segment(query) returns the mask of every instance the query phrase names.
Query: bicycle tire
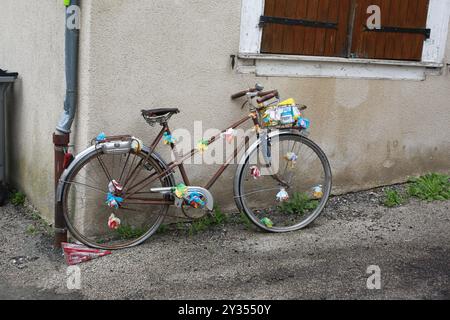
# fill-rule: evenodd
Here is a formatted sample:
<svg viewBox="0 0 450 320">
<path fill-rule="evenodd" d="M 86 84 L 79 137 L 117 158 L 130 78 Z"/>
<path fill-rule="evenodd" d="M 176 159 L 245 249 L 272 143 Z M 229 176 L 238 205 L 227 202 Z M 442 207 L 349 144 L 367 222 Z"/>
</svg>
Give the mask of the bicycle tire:
<svg viewBox="0 0 450 320">
<path fill-rule="evenodd" d="M 315 143 L 311 140 L 307 138 L 299 132 L 288 130 L 290 131 L 280 131 L 274 132 L 269 136 L 273 139 L 277 138 L 286 139 L 294 139 L 309 147 L 317 156 L 323 168 L 323 171 L 325 175 L 323 189 L 323 195 L 318 206 L 308 218 L 300 223 L 286 227 L 278 227 L 274 226 L 270 227 L 263 223 L 260 218 L 255 214 L 246 201 L 246 197 L 243 189 L 244 179 L 248 173 L 249 162 L 255 152 L 259 151 L 261 147 L 261 140 L 257 141 L 246 153 L 240 163 L 241 163 L 236 172 L 234 185 L 235 201 L 239 210 L 245 214 L 255 226 L 265 231 L 273 233 L 282 233 L 296 231 L 304 228 L 311 224 L 319 217 L 326 205 L 330 196 L 332 187 L 332 174 L 329 162 L 323 150 Z"/>
<path fill-rule="evenodd" d="M 65 176 L 65 181 L 62 182 L 62 193 L 61 198 L 64 217 L 69 232 L 75 239 L 88 246 L 94 248 L 108 250 L 115 250 L 133 247 L 138 245 L 144 242 L 156 232 L 163 221 L 169 208 L 169 205 L 165 205 L 151 227 L 143 234 L 135 239 L 114 245 L 107 245 L 94 241 L 79 231 L 69 216 L 69 208 L 68 199 L 73 180 L 80 171 L 92 160 L 103 153 L 102 148 L 91 148 L 92 150 L 84 155 L 81 159 L 77 159 Z M 148 157 L 149 149 L 145 146 L 141 151 L 139 155 L 142 159 L 147 159 L 146 165 L 154 169 L 158 174 L 166 171 L 167 166 L 160 156 L 155 153 Z M 161 187 L 173 187 L 175 184 L 172 173 L 162 178 L 161 179 Z M 168 196 L 163 196 L 167 199 Z"/>
</svg>

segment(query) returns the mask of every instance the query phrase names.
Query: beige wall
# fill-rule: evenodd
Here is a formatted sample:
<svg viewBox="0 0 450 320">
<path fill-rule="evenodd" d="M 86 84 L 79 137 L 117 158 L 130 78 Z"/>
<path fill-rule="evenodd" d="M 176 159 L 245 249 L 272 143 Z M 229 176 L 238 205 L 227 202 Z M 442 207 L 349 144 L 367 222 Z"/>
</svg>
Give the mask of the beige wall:
<svg viewBox="0 0 450 320">
<path fill-rule="evenodd" d="M 64 13 L 62 4 L 56 5 L 62 1 L 40 1 L 37 7 L 37 2 L 30 5 L 30 1 L 2 0 L 0 4 L 0 66 L 19 73 L 20 75 L 14 86 L 14 98 L 8 106 L 8 137 L 9 141 L 8 156 L 9 164 L 7 169 L 10 183 L 28 195 L 33 203 L 43 212 L 47 214 L 51 212 L 53 204 L 53 169 L 51 161 L 52 145 L 52 133 L 59 115 L 64 94 L 63 37 L 64 29 L 57 26 L 64 26 Z"/>
<path fill-rule="evenodd" d="M 52 135 L 62 112 L 65 89 L 64 58 L 64 6 L 62 0 L 29 1 L 21 0 L 0 0 L 0 68 L 20 73 L 19 78 L 8 93 L 7 131 L 9 144 L 7 176 L 10 184 L 26 194 L 30 200 L 44 215 L 47 219 L 52 220 L 53 216 L 54 195 L 53 152 Z M 81 145 L 86 146 L 86 122 L 82 106 L 74 130 L 73 142 L 82 141 Z M 81 45 L 82 63 L 86 64 L 84 52 L 86 48 L 85 42 Z M 86 14 L 82 21 L 88 26 Z M 87 101 L 82 91 L 82 102 Z M 82 90 L 87 84 L 83 83 Z M 81 78 L 85 78 L 81 72 Z"/>
<path fill-rule="evenodd" d="M 171 121 L 173 127 L 191 128 L 194 120 L 203 120 L 205 128 L 222 128 L 245 115 L 239 104 L 230 102 L 229 95 L 256 82 L 262 83 L 268 88 L 278 88 L 285 97 L 291 96 L 310 107 L 308 114 L 313 124 L 311 138 L 320 144 L 329 156 L 334 173 L 336 192 L 355 190 L 404 181 L 409 176 L 431 171 L 447 171 L 450 167 L 450 116 L 448 105 L 450 94 L 450 80 L 447 71 L 441 76 L 431 76 L 424 82 L 400 81 L 275 78 L 261 78 L 238 74 L 231 69 L 229 55 L 237 53 L 239 44 L 240 1 L 173 0 L 157 1 L 117 0 L 85 0 L 83 10 L 80 114 L 77 119 L 76 142 L 80 148 L 86 146 L 89 138 L 104 130 L 107 134 L 132 133 L 148 142 L 154 131 L 140 118 L 140 110 L 147 107 L 179 106 L 182 112 Z M 43 212 L 50 215 L 51 210 L 52 178 L 51 135 L 62 107 L 64 89 L 63 76 L 63 10 L 60 1 L 44 1 L 41 10 L 27 1 L 1 0 L 0 9 L 6 8 L 9 18 L 0 20 L 0 64 L 21 73 L 21 79 L 15 87 L 17 115 L 11 118 L 15 139 L 12 171 L 13 182 L 25 191 Z M 233 167 L 213 191 L 223 207 L 232 207 L 232 189 Z M 210 174 L 202 174 L 201 167 L 193 167 L 193 183 L 201 183 Z M 24 23 L 41 21 L 45 24 L 29 29 Z M 15 31 L 18 36 L 5 35 L 5 30 Z"/>
</svg>

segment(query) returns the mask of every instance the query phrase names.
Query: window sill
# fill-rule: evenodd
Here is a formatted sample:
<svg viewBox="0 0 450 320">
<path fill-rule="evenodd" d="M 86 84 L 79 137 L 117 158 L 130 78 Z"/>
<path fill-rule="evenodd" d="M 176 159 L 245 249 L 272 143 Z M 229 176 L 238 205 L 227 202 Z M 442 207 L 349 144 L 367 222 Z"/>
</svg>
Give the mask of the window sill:
<svg viewBox="0 0 450 320">
<path fill-rule="evenodd" d="M 439 74 L 444 65 L 440 63 L 388 60 L 362 59 L 352 59 L 333 57 L 301 56 L 291 55 L 263 54 L 255 54 L 239 53 L 238 58 L 244 60 L 254 60 L 254 65 L 250 66 L 246 63 L 238 68 L 238 72 L 245 73 L 254 73 L 258 76 L 291 77 L 311 77 L 334 78 L 378 79 L 401 80 L 410 80 L 421 81 L 426 79 L 426 75 L 431 74 Z"/>
</svg>

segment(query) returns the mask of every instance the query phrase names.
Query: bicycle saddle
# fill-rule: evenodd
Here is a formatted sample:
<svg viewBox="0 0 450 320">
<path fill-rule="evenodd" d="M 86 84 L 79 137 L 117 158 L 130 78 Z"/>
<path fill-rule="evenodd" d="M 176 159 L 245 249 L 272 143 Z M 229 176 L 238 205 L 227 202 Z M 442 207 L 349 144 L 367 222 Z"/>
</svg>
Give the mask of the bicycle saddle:
<svg viewBox="0 0 450 320">
<path fill-rule="evenodd" d="M 142 110 L 142 114 L 145 116 L 150 117 L 156 117 L 168 115 L 172 116 L 172 115 L 180 113 L 180 110 L 177 108 L 160 108 L 158 109 Z"/>
</svg>

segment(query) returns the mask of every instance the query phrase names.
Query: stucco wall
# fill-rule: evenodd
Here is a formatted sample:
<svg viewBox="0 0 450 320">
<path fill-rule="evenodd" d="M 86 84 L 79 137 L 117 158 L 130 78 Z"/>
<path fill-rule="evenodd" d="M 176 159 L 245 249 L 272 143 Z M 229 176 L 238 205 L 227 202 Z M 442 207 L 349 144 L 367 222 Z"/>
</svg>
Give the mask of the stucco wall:
<svg viewBox="0 0 450 320">
<path fill-rule="evenodd" d="M 177 106 L 183 111 L 170 122 L 174 128 L 192 128 L 194 120 L 202 120 L 204 128 L 222 128 L 245 115 L 239 104 L 229 101 L 230 94 L 259 82 L 270 88 L 278 88 L 283 95 L 310 106 L 308 116 L 312 121 L 311 137 L 323 147 L 330 159 L 335 178 L 335 192 L 341 192 L 362 189 L 405 180 L 409 176 L 431 171 L 447 171 L 450 167 L 450 115 L 448 108 L 450 93 L 450 80 L 446 69 L 442 76 L 431 76 L 424 82 L 400 81 L 277 78 L 257 78 L 251 75 L 236 74 L 231 68 L 229 55 L 238 53 L 241 1 L 174 0 L 156 1 L 122 0 L 84 0 L 83 5 L 81 44 L 81 78 L 80 111 L 76 120 L 75 141 L 79 148 L 85 147 L 89 139 L 102 131 L 109 134 L 132 133 L 148 142 L 155 131 L 140 118 L 140 110 L 147 107 Z M 62 106 L 64 92 L 63 55 L 63 10 L 61 0 L 41 1 L 39 5 L 23 0 L 1 0 L 0 11 L 9 13 L 0 20 L 0 65 L 21 73 L 21 78 L 15 87 L 15 115 L 9 118 L 15 142 L 12 149 L 12 181 L 26 192 L 39 208 L 50 217 L 52 204 L 52 154 L 51 136 Z M 213 190 L 222 207 L 232 207 L 233 166 Z M 200 184 L 213 173 L 213 168 L 190 167 L 193 184 Z"/>
<path fill-rule="evenodd" d="M 8 93 L 7 125 L 8 145 L 7 173 L 8 181 L 11 185 L 27 195 L 31 203 L 37 207 L 49 221 L 53 218 L 54 177 L 52 136 L 63 107 L 65 88 L 64 61 L 64 21 L 65 17 L 63 1 L 59 0 L 34 1 L 18 0 L 1 0 L 0 5 L 0 68 L 20 73 L 18 79 Z M 74 129 L 74 144 L 79 138 L 86 146 L 83 125 L 87 125 L 82 107 L 81 112 Z M 83 42 L 81 49 L 82 53 L 82 63 L 87 64 L 84 58 L 85 47 Z M 83 19 L 87 26 L 87 14 Z M 82 92 L 82 100 L 86 100 Z"/>
<path fill-rule="evenodd" d="M 205 128 L 222 128 L 245 115 L 237 103 L 230 102 L 229 95 L 256 82 L 262 83 L 268 88 L 278 88 L 285 97 L 293 97 L 310 106 L 308 114 L 313 123 L 311 137 L 322 146 L 330 158 L 335 177 L 335 190 L 339 192 L 362 189 L 405 180 L 409 176 L 434 170 L 438 171 L 450 169 L 450 116 L 448 109 L 450 83 L 448 74 L 429 77 L 425 82 L 360 80 L 272 78 L 260 78 L 239 74 L 231 70 L 229 55 L 238 53 L 241 1 L 178 1 L 98 0 L 92 3 L 92 36 L 91 40 L 92 62 L 96 72 L 91 77 L 90 119 L 95 119 L 89 126 L 91 136 L 104 129 L 111 133 L 132 131 L 145 138 L 153 131 L 141 120 L 139 112 L 142 107 L 179 106 L 183 113 L 173 119 L 172 127 L 192 128 L 194 120 L 202 120 Z M 223 205 L 230 204 L 233 167 L 220 181 L 214 191 Z M 201 183 L 208 174 L 202 174 L 205 168 L 194 167 L 194 182 Z"/>
</svg>

